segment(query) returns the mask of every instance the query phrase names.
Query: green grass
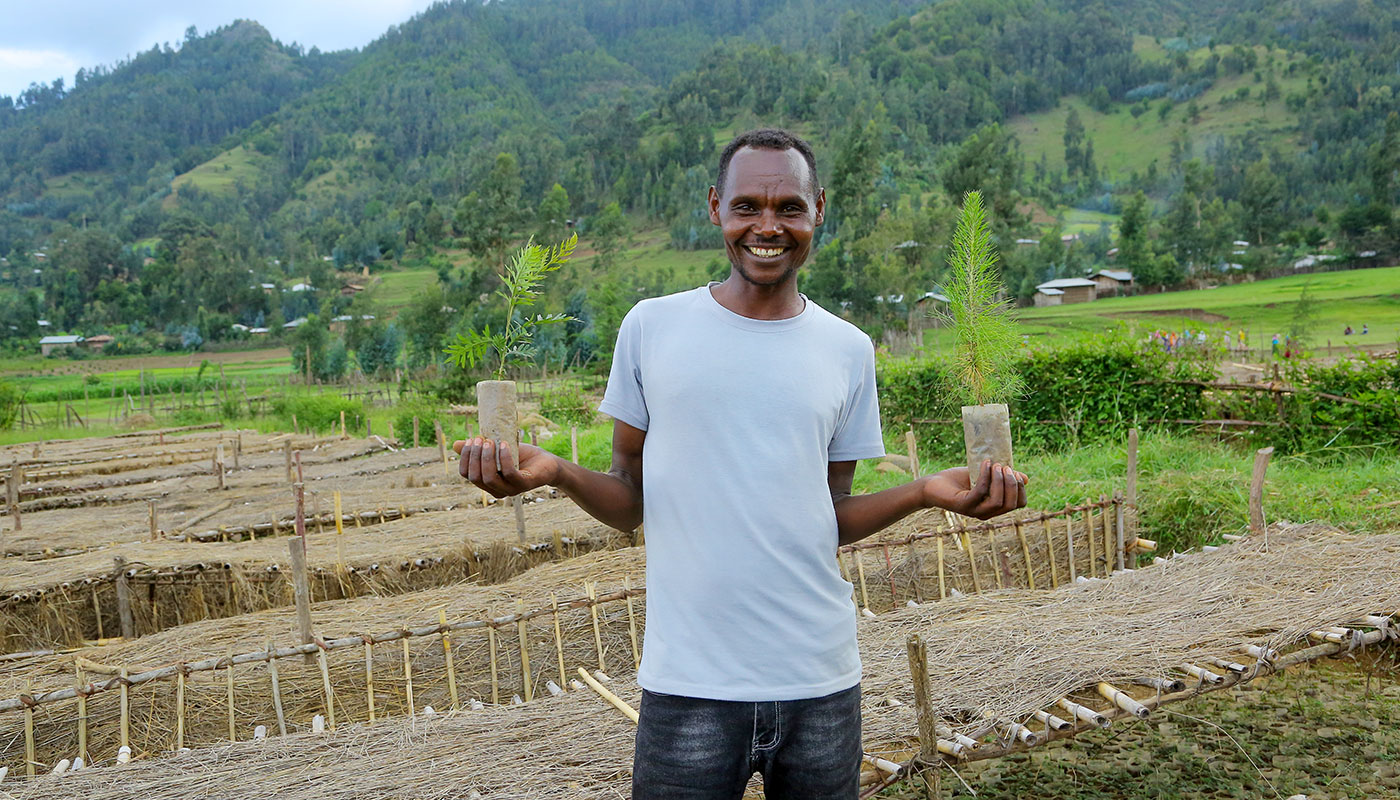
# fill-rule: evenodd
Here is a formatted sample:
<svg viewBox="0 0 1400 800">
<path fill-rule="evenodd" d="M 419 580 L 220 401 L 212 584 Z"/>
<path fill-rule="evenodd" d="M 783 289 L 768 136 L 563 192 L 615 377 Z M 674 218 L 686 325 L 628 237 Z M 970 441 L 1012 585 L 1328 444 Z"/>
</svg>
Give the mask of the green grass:
<svg viewBox="0 0 1400 800">
<path fill-rule="evenodd" d="M 1291 276 L 1223 286 L 1216 288 L 1099 299 L 1093 302 L 1042 308 L 1022 308 L 1016 313 L 1022 333 L 1037 341 L 1057 344 L 1110 331 L 1143 336 L 1156 329 L 1180 331 L 1185 328 L 1217 332 L 1246 330 L 1250 347 L 1268 349 L 1272 334 L 1287 332 L 1299 294 L 1310 279 L 1318 304 L 1310 347 L 1324 347 L 1329 339 L 1335 347 L 1352 345 L 1393 346 L 1400 337 L 1400 266 Z M 952 337 L 947 329 L 928 329 L 924 342 L 936 352 L 949 346 Z M 1357 332 L 1349 337 L 1342 335 L 1347 324 Z M 1359 334 L 1363 323 L 1369 326 L 1369 334 Z"/>
<path fill-rule="evenodd" d="M 173 179 L 171 183 L 172 192 L 163 203 L 168 210 L 178 204 L 178 191 L 182 186 L 191 185 L 211 195 L 232 195 L 239 180 L 251 183 L 260 171 L 271 162 L 271 158 L 258 153 L 243 144 L 222 153 Z"/>
<path fill-rule="evenodd" d="M 1082 97 L 1063 98 L 1057 108 L 1013 118 L 1007 124 L 1019 139 L 1028 163 L 1036 163 L 1043 154 L 1052 170 L 1064 169 L 1064 121 L 1071 108 L 1077 110 L 1088 137 L 1093 139 L 1095 160 L 1102 175 L 1110 179 L 1126 178 L 1131 171 L 1145 172 L 1152 161 L 1157 159 L 1159 169 L 1165 169 L 1173 138 L 1183 133 L 1191 140 L 1193 153 L 1200 157 L 1211 142 L 1255 131 L 1263 135 L 1265 150 L 1274 147 L 1284 152 L 1296 151 L 1302 146 L 1290 137 L 1296 126 L 1296 116 L 1286 109 L 1282 97 L 1306 89 L 1305 75 L 1285 76 L 1283 70 L 1300 56 L 1276 50 L 1276 79 L 1282 96 L 1261 109 L 1259 102 L 1267 80 L 1255 83 L 1251 72 L 1230 76 L 1221 73 L 1212 86 L 1194 100 L 1202 111 L 1198 120 L 1185 119 L 1188 102 L 1176 103 L 1165 122 L 1158 119 L 1158 107 L 1169 102 L 1165 97 L 1149 101 L 1148 111 L 1135 119 L 1129 112 L 1130 103 L 1114 103 L 1106 114 L 1090 108 Z M 1243 101 L 1220 103 L 1246 86 L 1252 95 Z M 1140 36 L 1139 54 L 1149 55 L 1159 49 Z M 1194 64 L 1205 59 L 1209 51 L 1201 49 L 1188 54 Z M 1264 48 L 1258 48 L 1262 70 Z"/>
</svg>

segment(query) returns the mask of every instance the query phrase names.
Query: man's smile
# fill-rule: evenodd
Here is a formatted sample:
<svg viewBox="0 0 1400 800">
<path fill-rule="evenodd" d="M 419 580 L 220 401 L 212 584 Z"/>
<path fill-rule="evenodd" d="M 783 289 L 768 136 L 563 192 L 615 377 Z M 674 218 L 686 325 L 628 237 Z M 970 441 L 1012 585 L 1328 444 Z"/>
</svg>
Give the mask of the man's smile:
<svg viewBox="0 0 1400 800">
<path fill-rule="evenodd" d="M 753 256 L 761 258 L 771 258 L 776 257 L 785 252 L 789 248 L 778 246 L 766 246 L 744 245 L 744 249 L 748 251 Z"/>
</svg>

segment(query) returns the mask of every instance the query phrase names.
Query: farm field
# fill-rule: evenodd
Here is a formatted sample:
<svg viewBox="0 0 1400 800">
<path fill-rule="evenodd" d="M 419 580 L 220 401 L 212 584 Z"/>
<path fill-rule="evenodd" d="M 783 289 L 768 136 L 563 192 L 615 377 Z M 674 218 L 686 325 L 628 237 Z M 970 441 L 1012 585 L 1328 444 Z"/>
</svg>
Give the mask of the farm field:
<svg viewBox="0 0 1400 800">
<path fill-rule="evenodd" d="M 1058 344 L 1108 332 L 1124 332 L 1139 338 L 1155 330 L 1207 330 L 1217 341 L 1223 331 L 1245 331 L 1250 348 L 1268 350 L 1271 336 L 1288 332 L 1296 303 L 1305 285 L 1309 285 L 1317 304 L 1309 345 L 1313 350 L 1325 347 L 1329 339 L 1338 352 L 1344 347 L 1394 348 L 1400 339 L 1400 266 L 1291 276 L 1227 285 L 1217 288 L 1100 299 L 1093 302 L 1052 307 L 1018 309 L 1015 314 L 1022 332 L 1034 343 Z M 947 331 L 930 328 L 924 339 L 932 348 L 946 347 L 951 341 Z M 1357 332 L 1349 337 L 1342 335 L 1347 324 Z M 1369 333 L 1361 335 L 1362 324 L 1369 326 Z"/>
</svg>

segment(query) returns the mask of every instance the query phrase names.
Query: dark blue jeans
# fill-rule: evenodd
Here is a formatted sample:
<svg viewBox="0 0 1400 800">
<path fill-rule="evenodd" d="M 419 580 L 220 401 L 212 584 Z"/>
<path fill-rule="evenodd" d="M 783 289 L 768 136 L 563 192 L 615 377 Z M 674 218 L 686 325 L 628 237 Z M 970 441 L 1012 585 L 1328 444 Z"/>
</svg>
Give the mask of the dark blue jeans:
<svg viewBox="0 0 1400 800">
<path fill-rule="evenodd" d="M 739 702 L 690 698 L 643 691 L 635 749 L 632 800 L 730 800 L 741 797 L 750 777 L 756 772 L 762 774 L 766 799 L 852 800 L 858 796 L 862 747 L 861 742 L 860 685 L 820 698 L 775 702 Z"/>
</svg>

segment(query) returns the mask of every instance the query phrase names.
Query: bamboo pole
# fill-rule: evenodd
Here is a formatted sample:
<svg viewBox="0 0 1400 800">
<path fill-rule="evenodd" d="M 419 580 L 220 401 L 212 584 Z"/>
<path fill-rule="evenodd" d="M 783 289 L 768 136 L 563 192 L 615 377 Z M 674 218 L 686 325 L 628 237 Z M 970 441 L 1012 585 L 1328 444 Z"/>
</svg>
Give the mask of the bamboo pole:
<svg viewBox="0 0 1400 800">
<path fill-rule="evenodd" d="M 911 634 L 907 640 L 908 660 L 914 694 L 919 731 L 920 747 L 919 759 L 927 764 L 937 758 L 937 723 L 930 697 L 929 678 L 926 647 L 919 634 Z"/>
<path fill-rule="evenodd" d="M 310 604 L 310 592 L 307 571 L 305 545 L 301 537 L 288 538 L 288 547 L 291 563 L 295 607 L 296 609 L 298 643 L 307 644 L 314 642 Z M 309 664 L 315 659 L 309 652 L 303 660 Z"/>
<path fill-rule="evenodd" d="M 406 700 L 410 717 L 416 716 L 416 712 L 413 691 L 412 671 L 410 653 L 409 640 L 407 636 L 401 640 L 402 644 L 402 656 L 404 672 Z"/>
<path fill-rule="evenodd" d="M 1084 513 L 1084 519 L 1086 538 L 1088 542 L 1089 558 L 1089 564 L 1087 572 L 1089 577 L 1097 577 L 1097 566 L 1098 561 L 1097 557 L 1096 534 L 1093 519 L 1093 513 L 1091 509 L 1086 509 Z"/>
<path fill-rule="evenodd" d="M 1017 520 L 1014 527 L 1021 546 L 1026 569 L 1028 588 L 1032 589 L 1036 588 L 1033 565 L 1031 560 L 1028 543 L 1023 528 L 1021 521 Z"/>
<path fill-rule="evenodd" d="M 1069 569 L 1069 579 L 1071 583 L 1077 581 L 1077 568 L 1075 562 L 1075 555 L 1072 525 L 1072 514 L 1066 513 L 1064 518 L 1065 520 L 1065 535 L 1067 546 Z M 1068 512 L 1069 507 L 1067 503 L 1066 508 Z"/>
<path fill-rule="evenodd" d="M 233 654 L 232 649 L 227 649 L 226 694 L 229 742 L 237 742 L 235 718 L 235 697 L 233 664 Z"/>
<path fill-rule="evenodd" d="M 858 578 L 862 604 L 863 609 L 869 610 L 869 603 L 866 585 L 865 570 L 863 564 L 863 559 L 860 558 L 858 551 L 852 550 L 852 556 L 857 566 Z"/>
<path fill-rule="evenodd" d="M 912 426 L 905 432 L 905 439 L 910 465 L 910 471 L 913 477 L 917 479 L 921 477 L 921 471 L 918 457 L 917 442 Z"/>
<path fill-rule="evenodd" d="M 372 724 L 375 720 L 375 700 L 373 670 L 373 654 L 372 650 L 373 640 L 369 637 L 365 637 L 363 641 L 368 715 L 368 723 Z"/>
<path fill-rule="evenodd" d="M 982 590 L 980 579 L 976 564 L 976 557 L 971 538 L 968 532 L 964 528 L 961 532 L 961 537 L 964 547 L 968 554 L 974 591 L 980 594 Z"/>
<path fill-rule="evenodd" d="M 185 747 L 186 707 L 186 675 L 183 670 L 177 673 L 176 712 L 176 732 L 174 749 L 177 753 Z"/>
<path fill-rule="evenodd" d="M 559 615 L 559 608 L 556 594 L 551 591 L 551 609 L 554 633 L 561 690 L 567 690 L 567 675 L 565 668 L 561 629 Z"/>
<path fill-rule="evenodd" d="M 499 688 L 497 654 L 496 633 L 495 626 L 487 628 L 490 665 L 491 693 L 491 700 L 492 704 L 499 704 Z"/>
<path fill-rule="evenodd" d="M 340 438 L 344 439 L 348 438 L 346 427 L 346 419 L 345 412 L 342 408 L 340 412 Z"/>
<path fill-rule="evenodd" d="M 533 698 L 533 691 L 529 661 L 527 629 L 526 625 L 524 600 L 516 599 L 517 619 L 517 633 L 520 656 L 524 700 L 529 703 Z"/>
<path fill-rule="evenodd" d="M 118 673 L 119 683 L 119 748 L 129 748 L 130 734 L 130 712 L 128 675 L 126 668 L 121 668 Z"/>
<path fill-rule="evenodd" d="M 413 423 L 412 427 L 413 431 L 413 446 L 416 450 L 420 445 L 420 423 L 419 418 L 415 415 L 413 418 Z"/>
<path fill-rule="evenodd" d="M 134 621 L 131 604 L 131 594 L 126 569 L 126 560 L 121 556 L 114 556 L 114 563 L 116 578 L 115 582 L 121 634 L 123 639 L 130 639 L 135 637 Z"/>
<path fill-rule="evenodd" d="M 1268 465 L 1274 448 L 1270 446 L 1256 450 L 1251 479 L 1251 486 L 1249 496 L 1249 505 L 1250 527 L 1253 534 L 1262 536 L 1266 534 L 1266 522 L 1263 506 L 1263 488 Z M 1267 548 L 1267 539 L 1264 544 Z"/>
<path fill-rule="evenodd" d="M 340 574 L 344 575 L 347 571 L 343 548 L 344 531 L 342 521 L 342 500 L 340 491 L 336 489 L 333 493 L 334 512 L 336 533 L 335 537 L 337 558 L 337 569 Z"/>
<path fill-rule="evenodd" d="M 635 724 L 639 722 L 639 716 L 638 712 L 606 688 L 582 667 L 578 667 L 578 672 L 584 683 L 625 715 Z"/>
<path fill-rule="evenodd" d="M 1125 692 L 1105 682 L 1099 682 L 1096 686 L 1096 691 L 1103 697 L 1113 703 L 1119 708 L 1141 719 L 1149 716 L 1150 712 L 1148 708 L 1137 701 Z"/>
<path fill-rule="evenodd" d="M 443 464 L 444 472 L 446 476 L 451 477 L 450 463 L 447 456 L 446 442 L 445 437 L 440 421 L 434 419 L 434 429 L 439 451 L 439 457 Z"/>
<path fill-rule="evenodd" d="M 438 616 L 440 625 L 444 627 L 441 634 L 441 641 L 444 653 L 445 666 L 448 683 L 451 706 L 452 711 L 461 711 L 460 706 L 456 678 L 453 654 L 449 635 L 446 629 L 447 621 L 445 610 L 439 609 Z"/>
<path fill-rule="evenodd" d="M 945 557 L 944 540 L 941 535 L 936 541 L 939 588 L 939 599 L 944 600 L 947 598 L 945 564 Z"/>
<path fill-rule="evenodd" d="M 19 505 L 20 491 L 23 479 L 22 465 L 16 460 L 11 466 L 10 475 L 7 484 L 7 500 L 8 512 L 14 521 L 13 530 L 18 531 L 22 530 L 21 515 Z"/>
<path fill-rule="evenodd" d="M 78 755 L 86 764 L 91 761 L 88 752 L 88 722 L 87 699 L 86 691 L 81 691 L 77 697 L 78 725 L 77 729 L 78 741 Z M 75 687 L 85 689 L 86 682 L 81 664 L 75 663 Z"/>
<path fill-rule="evenodd" d="M 1111 726 L 1111 719 L 1097 711 L 1065 698 L 1060 698 L 1057 702 L 1058 706 L 1068 712 L 1075 718 L 1087 723 L 1102 728 Z"/>
<path fill-rule="evenodd" d="M 26 777 L 31 779 L 35 777 L 35 770 L 36 760 L 34 732 L 35 728 L 33 707 L 26 705 L 24 709 L 25 763 Z M 26 676 L 25 683 L 25 696 L 32 694 L 32 679 Z"/>
<path fill-rule="evenodd" d="M 1100 513 L 1100 525 L 1103 538 L 1102 542 L 1104 558 L 1104 576 L 1110 575 L 1115 567 L 1116 560 L 1110 556 L 1114 548 L 1114 540 L 1111 529 L 1111 519 L 1110 506 L 1106 495 L 1100 494 L 1100 501 L 1102 507 Z"/>
<path fill-rule="evenodd" d="M 638 641 L 636 620 L 629 578 L 624 575 L 623 582 L 623 587 L 626 594 L 626 601 L 629 624 L 630 641 L 634 658 L 634 670 L 640 670 L 640 649 Z"/>
<path fill-rule="evenodd" d="M 280 737 L 285 737 L 287 733 L 285 717 L 280 688 L 279 670 L 276 658 L 269 657 L 268 662 L 268 668 L 271 684 L 272 699 Z M 265 646 L 268 653 L 275 652 L 273 640 L 268 639 Z"/>
<path fill-rule="evenodd" d="M 606 674 L 607 670 L 605 662 L 604 652 L 601 640 L 601 631 L 597 605 L 596 582 L 587 582 L 585 586 L 589 604 L 591 619 L 595 642 L 595 647 L 598 658 L 598 669 Z"/>
<path fill-rule="evenodd" d="M 1125 514 L 1122 494 L 1115 491 L 1114 498 L 1114 518 L 1115 544 L 1117 567 L 1120 571 L 1129 567 L 1126 551 Z"/>
<path fill-rule="evenodd" d="M 317 651 L 317 659 L 322 680 L 327 724 L 333 732 L 336 728 L 335 706 L 333 688 L 329 675 L 328 660 L 326 650 L 322 648 Z M 408 639 L 404 638 L 405 650 L 408 645 Z"/>
</svg>

